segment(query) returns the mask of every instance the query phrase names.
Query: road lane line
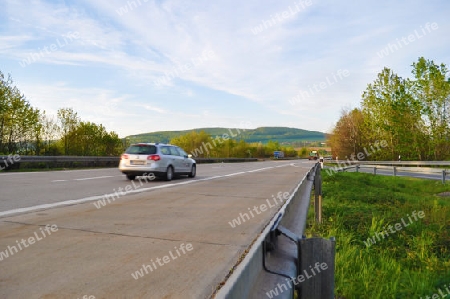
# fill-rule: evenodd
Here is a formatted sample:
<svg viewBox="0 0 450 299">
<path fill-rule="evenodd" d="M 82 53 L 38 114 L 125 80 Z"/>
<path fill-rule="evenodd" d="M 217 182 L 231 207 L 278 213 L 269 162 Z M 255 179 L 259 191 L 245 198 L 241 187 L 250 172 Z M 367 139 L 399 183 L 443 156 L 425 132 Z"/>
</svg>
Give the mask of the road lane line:
<svg viewBox="0 0 450 299">
<path fill-rule="evenodd" d="M 223 175 L 223 177 L 228 177 L 241 174 L 248 173 L 246 172 L 236 172 L 238 173 L 226 174 L 228 175 Z"/>
<path fill-rule="evenodd" d="M 275 167 L 264 167 L 266 168 L 255 169 L 257 170 L 246 171 L 250 173 L 255 172 L 261 171 L 274 168 Z"/>
<path fill-rule="evenodd" d="M 51 181 L 52 183 L 59 182 L 77 181 L 83 181 L 97 179 L 107 178 L 118 177 L 122 177 L 122 175 L 118 175 L 120 176 L 102 176 L 96 177 L 82 178 L 66 180 L 53 180 Z"/>
<path fill-rule="evenodd" d="M 116 196 L 116 193 L 109 194 L 105 194 L 78 199 L 73 200 L 69 200 L 48 204 L 43 204 L 29 207 L 21 208 L 5 211 L 0 212 L 0 217 L 21 213 L 30 212 L 44 209 L 48 209 L 58 207 L 79 204 L 97 200 L 101 199 L 105 197 Z M 207 178 L 197 179 L 183 182 L 160 185 L 146 188 L 131 190 L 127 192 L 123 192 L 125 195 L 133 193 L 140 193 L 153 190 L 166 188 L 198 182 L 212 180 L 220 178 L 224 178 L 236 175 L 254 172 L 255 170 L 250 171 L 240 172 L 225 175 L 215 176 Z M 274 167 L 266 167 L 257 170 L 266 170 Z"/>
<path fill-rule="evenodd" d="M 115 176 L 100 176 L 98 177 L 82 178 L 78 179 L 74 179 L 75 181 L 79 181 L 90 180 L 104 178 L 110 178 Z"/>
</svg>

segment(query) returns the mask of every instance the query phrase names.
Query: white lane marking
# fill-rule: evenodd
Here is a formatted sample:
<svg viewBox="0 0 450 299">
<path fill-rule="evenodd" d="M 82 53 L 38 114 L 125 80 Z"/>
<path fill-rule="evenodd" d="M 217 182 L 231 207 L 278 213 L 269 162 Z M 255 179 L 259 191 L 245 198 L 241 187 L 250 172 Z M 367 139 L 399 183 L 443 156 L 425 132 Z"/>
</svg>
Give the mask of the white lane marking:
<svg viewBox="0 0 450 299">
<path fill-rule="evenodd" d="M 43 204 L 29 207 L 21 208 L 0 212 L 0 217 L 18 213 L 30 212 L 43 209 L 48 209 L 62 206 L 73 205 L 93 201 L 112 196 L 117 196 L 116 192 L 115 193 L 107 194 L 95 196 L 72 200 L 68 200 L 49 204 Z M 254 172 L 254 170 L 252 171 L 241 172 L 224 175 L 188 181 L 184 182 L 161 185 L 146 188 L 131 190 L 127 192 L 123 192 L 123 196 L 132 193 L 141 193 L 147 191 L 159 189 L 167 188 L 180 185 L 184 185 L 197 182 L 212 180 L 231 176 L 245 173 Z M 264 170 L 269 168 L 265 167 L 257 170 Z"/>
<path fill-rule="evenodd" d="M 76 181 L 81 181 L 97 179 L 107 178 L 118 177 L 122 177 L 122 175 L 118 176 L 102 176 L 96 177 L 82 178 L 67 180 L 54 180 L 50 181 L 53 183 L 58 182 L 62 182 L 73 181 L 71 180 Z"/>
<path fill-rule="evenodd" d="M 238 173 L 226 174 L 228 175 L 223 175 L 223 177 L 227 177 L 237 175 L 247 173 L 245 172 L 236 172 Z"/>
<path fill-rule="evenodd" d="M 246 171 L 250 173 L 253 172 L 264 171 L 265 170 L 275 168 L 273 167 L 267 167 L 263 168 L 249 171 Z"/>
<path fill-rule="evenodd" d="M 78 179 L 74 179 L 74 180 L 79 181 L 90 180 L 104 178 L 110 178 L 115 176 L 100 176 L 98 177 L 82 178 Z"/>
<path fill-rule="evenodd" d="M 213 180 L 221 177 L 223 176 L 212 176 L 214 177 L 209 177 L 201 179 L 195 180 L 196 181 L 204 181 Z"/>
</svg>

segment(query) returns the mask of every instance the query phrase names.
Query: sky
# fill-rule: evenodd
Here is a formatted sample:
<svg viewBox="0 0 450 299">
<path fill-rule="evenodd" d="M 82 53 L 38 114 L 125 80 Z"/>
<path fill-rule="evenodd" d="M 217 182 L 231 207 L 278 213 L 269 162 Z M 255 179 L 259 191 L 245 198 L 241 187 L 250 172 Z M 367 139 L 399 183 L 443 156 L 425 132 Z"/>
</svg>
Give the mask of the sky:
<svg viewBox="0 0 450 299">
<path fill-rule="evenodd" d="M 60 108 L 74 108 L 81 120 L 104 125 L 108 131 L 115 131 L 122 137 L 146 132 L 184 130 L 206 127 L 253 128 L 264 126 L 282 126 L 330 133 L 343 109 L 359 107 L 362 93 L 385 66 L 403 77 L 411 77 L 411 65 L 421 57 L 450 66 L 450 0 L 351 1 L 309 0 L 184 1 L 178 0 L 86 0 L 68 1 L 32 0 L 1 0 L 0 23 L 0 72 L 10 74 L 16 85 L 32 106 L 53 117 Z"/>
</svg>

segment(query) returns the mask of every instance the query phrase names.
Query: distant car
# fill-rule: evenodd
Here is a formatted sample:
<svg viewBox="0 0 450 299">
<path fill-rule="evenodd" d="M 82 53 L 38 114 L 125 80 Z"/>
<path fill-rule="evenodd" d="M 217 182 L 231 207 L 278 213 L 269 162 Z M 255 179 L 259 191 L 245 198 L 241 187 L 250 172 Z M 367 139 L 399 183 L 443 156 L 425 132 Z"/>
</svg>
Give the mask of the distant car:
<svg viewBox="0 0 450 299">
<path fill-rule="evenodd" d="M 274 157 L 275 159 L 284 158 L 284 152 L 282 151 L 274 151 Z"/>
<path fill-rule="evenodd" d="M 308 160 L 316 160 L 318 159 L 318 155 L 317 151 L 313 150 L 314 151 L 311 151 L 309 155 Z"/>
<path fill-rule="evenodd" d="M 182 149 L 180 147 L 168 144 L 156 143 L 140 143 L 136 144 L 132 144 L 121 156 L 121 159 L 119 165 L 119 170 L 126 175 L 129 180 L 134 180 L 138 176 L 148 175 L 152 174 L 157 177 L 161 177 L 168 181 L 172 180 L 174 176 L 182 175 L 186 175 L 192 178 L 196 176 L 196 161 Z"/>
</svg>

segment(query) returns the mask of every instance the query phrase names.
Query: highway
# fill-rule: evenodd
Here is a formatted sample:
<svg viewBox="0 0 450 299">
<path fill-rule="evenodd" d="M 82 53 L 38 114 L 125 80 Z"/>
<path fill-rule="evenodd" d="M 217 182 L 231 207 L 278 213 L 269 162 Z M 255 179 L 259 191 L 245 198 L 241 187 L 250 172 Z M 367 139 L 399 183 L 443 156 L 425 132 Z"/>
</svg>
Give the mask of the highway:
<svg viewBox="0 0 450 299">
<path fill-rule="evenodd" d="M 104 169 L 16 173 L 0 172 L 0 298 L 159 298 L 209 298 L 252 243 L 286 198 L 303 178 L 314 162 L 297 160 L 242 163 L 199 164 L 196 178 L 192 179 L 184 177 L 168 182 L 156 180 L 130 182 L 116 169 Z"/>
</svg>

